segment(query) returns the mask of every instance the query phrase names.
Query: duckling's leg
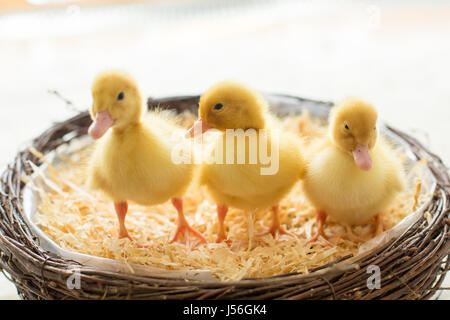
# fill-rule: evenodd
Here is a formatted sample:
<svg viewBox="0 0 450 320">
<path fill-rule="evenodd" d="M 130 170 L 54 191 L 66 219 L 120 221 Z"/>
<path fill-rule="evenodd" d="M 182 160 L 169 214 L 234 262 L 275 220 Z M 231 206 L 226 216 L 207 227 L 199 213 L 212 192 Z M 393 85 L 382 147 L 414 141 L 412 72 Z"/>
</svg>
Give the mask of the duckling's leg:
<svg viewBox="0 0 450 320">
<path fill-rule="evenodd" d="M 125 226 L 125 218 L 127 213 L 128 207 L 128 205 L 126 201 L 122 202 L 118 202 L 114 203 L 115 209 L 119 222 L 119 239 L 126 238 L 130 239 L 130 241 L 134 241 L 133 240 L 129 235 L 127 230 Z"/>
<path fill-rule="evenodd" d="M 206 243 L 206 238 L 199 232 L 190 226 L 185 217 L 183 211 L 183 200 L 180 198 L 172 198 L 172 204 L 176 209 L 178 213 L 178 222 L 177 220 L 178 225 L 176 230 L 174 234 L 168 243 L 172 243 L 177 240 L 179 236 L 183 236 L 184 243 L 190 246 L 189 232 L 193 233 L 194 236 L 200 239 L 201 242 Z"/>
<path fill-rule="evenodd" d="M 226 217 L 228 211 L 228 207 L 224 205 L 219 205 L 218 203 L 217 208 L 217 212 L 219 224 L 219 230 L 216 242 L 219 243 L 225 240 L 227 236 L 226 237 L 226 233 L 224 225 L 224 221 Z"/>
<path fill-rule="evenodd" d="M 269 234 L 273 234 L 271 235 L 275 238 L 280 234 L 285 234 L 290 236 L 295 237 L 294 235 L 288 232 L 282 227 L 280 223 L 278 211 L 279 207 L 280 206 L 276 205 L 272 207 L 272 223 L 269 229 L 266 231 L 258 234 L 258 236 L 263 236 Z"/>
<path fill-rule="evenodd" d="M 323 211 L 319 210 L 317 210 L 316 219 L 316 221 L 318 225 L 318 230 L 315 236 L 314 236 L 308 240 L 305 244 L 306 245 L 316 242 L 320 239 L 318 238 L 323 238 L 328 245 L 335 246 L 330 242 L 328 241 L 328 237 L 325 235 L 324 230 L 324 225 L 327 218 L 327 214 Z"/>
</svg>

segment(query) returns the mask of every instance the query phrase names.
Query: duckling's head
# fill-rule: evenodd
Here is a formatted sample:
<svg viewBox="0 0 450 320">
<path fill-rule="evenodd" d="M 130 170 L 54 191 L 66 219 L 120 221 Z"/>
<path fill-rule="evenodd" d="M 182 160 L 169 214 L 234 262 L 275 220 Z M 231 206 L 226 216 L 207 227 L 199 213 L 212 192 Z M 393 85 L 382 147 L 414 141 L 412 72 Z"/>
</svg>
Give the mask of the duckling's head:
<svg viewBox="0 0 450 320">
<path fill-rule="evenodd" d="M 193 136 L 204 132 L 211 128 L 215 128 L 222 131 L 229 129 L 261 129 L 265 127 L 265 114 L 267 111 L 267 104 L 263 97 L 256 91 L 240 83 L 232 81 L 222 81 L 214 85 L 201 96 L 199 103 L 199 118 L 188 132 L 187 136 Z"/>
<path fill-rule="evenodd" d="M 99 74 L 94 80 L 92 87 L 93 104 L 90 112 L 93 122 L 89 128 L 89 133 L 93 138 L 97 139 L 103 136 L 110 127 L 123 128 L 127 126 L 141 121 L 143 112 L 141 95 L 136 83 L 130 76 L 122 72 L 116 71 L 107 71 Z"/>
<path fill-rule="evenodd" d="M 372 166 L 372 160 L 369 152 L 374 146 L 378 136 L 376 124 L 378 115 L 377 112 L 371 104 L 356 98 L 349 98 L 339 103 L 332 111 L 330 115 L 330 133 L 331 139 L 336 146 L 345 151 L 352 154 L 356 165 L 363 170 L 370 170 Z"/>
</svg>

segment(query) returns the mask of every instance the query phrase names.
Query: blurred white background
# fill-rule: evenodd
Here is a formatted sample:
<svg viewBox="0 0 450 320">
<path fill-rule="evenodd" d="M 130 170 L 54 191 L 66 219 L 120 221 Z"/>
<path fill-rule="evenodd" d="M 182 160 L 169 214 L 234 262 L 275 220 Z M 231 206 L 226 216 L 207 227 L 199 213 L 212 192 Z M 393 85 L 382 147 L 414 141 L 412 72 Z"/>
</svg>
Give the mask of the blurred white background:
<svg viewBox="0 0 450 320">
<path fill-rule="evenodd" d="M 449 165 L 450 161 L 449 139 L 450 101 L 449 75 L 450 71 L 450 3 L 446 1 L 407 1 L 343 0 L 337 1 L 307 0 L 291 1 L 260 0 L 197 0 L 120 2 L 113 5 L 105 5 L 99 0 L 90 5 L 89 1 L 35 0 L 30 3 L 50 2 L 57 5 L 49 9 L 33 10 L 24 0 L 25 10 L 0 5 L 0 108 L 1 166 L 5 165 L 21 147 L 53 123 L 76 114 L 47 90 L 57 90 L 80 110 L 86 110 L 91 104 L 90 85 L 93 77 L 100 70 L 113 67 L 128 70 L 136 77 L 146 95 L 156 97 L 181 94 L 199 94 L 214 82 L 226 78 L 239 79 L 262 91 L 292 94 L 317 99 L 335 101 L 350 95 L 364 98 L 374 103 L 385 121 L 420 138 Z M 15 287 L 0 275 L 0 298 L 16 298 Z M 448 290 L 440 297 L 450 299 Z"/>
</svg>

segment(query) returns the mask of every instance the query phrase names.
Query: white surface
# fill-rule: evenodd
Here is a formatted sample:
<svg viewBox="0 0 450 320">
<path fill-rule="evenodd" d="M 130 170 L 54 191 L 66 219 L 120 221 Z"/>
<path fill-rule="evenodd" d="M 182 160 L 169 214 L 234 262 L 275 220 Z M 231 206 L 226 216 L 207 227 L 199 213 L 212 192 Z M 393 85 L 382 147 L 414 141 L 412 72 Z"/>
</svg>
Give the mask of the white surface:
<svg viewBox="0 0 450 320">
<path fill-rule="evenodd" d="M 8 280 L 7 279 L 2 273 L 0 276 L 0 300 L 13 300 L 18 299 L 17 291 L 13 283 Z"/>
<path fill-rule="evenodd" d="M 199 14 L 197 10 L 186 16 L 172 13 L 169 5 L 118 7 L 111 9 L 81 9 L 72 6 L 65 11 L 0 16 L 0 90 L 2 101 L 0 108 L 2 153 L 0 157 L 0 164 L 8 163 L 23 143 L 45 130 L 53 121 L 62 120 L 74 114 L 57 98 L 47 93 L 47 89 L 55 89 L 74 102 L 79 109 L 86 109 L 90 103 L 90 82 L 97 71 L 111 67 L 126 69 L 135 75 L 146 95 L 159 96 L 179 94 L 200 93 L 215 81 L 227 78 L 239 79 L 261 90 L 288 93 L 325 100 L 337 100 L 351 94 L 371 100 L 377 107 L 382 118 L 396 127 L 428 138 L 427 145 L 450 164 L 449 132 L 448 123 L 450 119 L 450 91 L 448 87 L 450 44 L 447 40 L 450 33 L 450 6 L 447 2 L 406 1 L 390 3 L 373 1 L 290 1 L 281 2 L 262 1 L 260 6 L 245 5 L 239 10 L 223 9 L 219 13 L 210 8 Z M 14 297 L 15 288 L 0 276 L 0 298 Z M 450 299 L 448 290 L 442 297 Z"/>
</svg>

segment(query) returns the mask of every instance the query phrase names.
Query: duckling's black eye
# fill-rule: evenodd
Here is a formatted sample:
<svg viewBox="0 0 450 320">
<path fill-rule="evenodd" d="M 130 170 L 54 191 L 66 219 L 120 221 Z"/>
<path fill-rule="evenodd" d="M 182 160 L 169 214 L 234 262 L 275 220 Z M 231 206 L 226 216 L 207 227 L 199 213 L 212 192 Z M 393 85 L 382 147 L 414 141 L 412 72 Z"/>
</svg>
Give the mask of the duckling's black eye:
<svg viewBox="0 0 450 320">
<path fill-rule="evenodd" d="M 346 124 L 345 125 L 345 129 L 348 130 L 349 130 L 349 126 Z"/>
<path fill-rule="evenodd" d="M 120 92 L 117 97 L 117 101 L 118 99 L 119 101 L 124 99 L 124 93 L 122 92 Z"/>
<path fill-rule="evenodd" d="M 223 104 L 219 103 L 217 103 L 214 107 L 215 110 L 219 110 L 223 108 Z"/>
</svg>

